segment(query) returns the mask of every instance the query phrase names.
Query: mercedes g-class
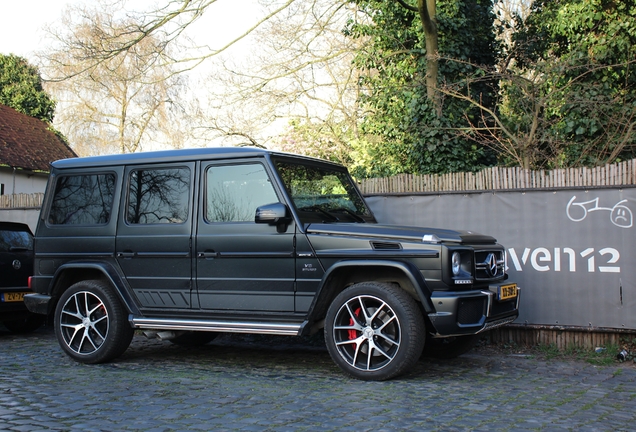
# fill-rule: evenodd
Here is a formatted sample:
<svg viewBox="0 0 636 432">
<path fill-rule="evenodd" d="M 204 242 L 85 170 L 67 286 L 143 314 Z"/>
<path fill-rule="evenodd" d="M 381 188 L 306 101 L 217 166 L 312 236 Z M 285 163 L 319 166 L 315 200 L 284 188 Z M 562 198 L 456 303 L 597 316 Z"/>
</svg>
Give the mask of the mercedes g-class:
<svg viewBox="0 0 636 432">
<path fill-rule="evenodd" d="M 324 329 L 325 344 L 335 363 L 352 376 L 366 380 L 386 380 L 407 371 L 425 353 L 451 358 L 468 350 L 480 332 L 512 321 L 518 316 L 519 294 L 516 284 L 507 280 L 504 248 L 491 237 L 467 231 L 379 225 L 346 169 L 338 164 L 312 158 L 253 148 L 206 148 L 69 159 L 53 162 L 36 233 L 34 275 L 29 283 L 35 293 L 24 297 L 30 311 L 53 315 L 54 328 L 61 347 L 71 358 L 84 363 L 107 362 L 121 355 L 129 346 L 135 329 L 155 331 L 177 343 L 207 343 L 220 332 L 305 336 Z"/>
</svg>

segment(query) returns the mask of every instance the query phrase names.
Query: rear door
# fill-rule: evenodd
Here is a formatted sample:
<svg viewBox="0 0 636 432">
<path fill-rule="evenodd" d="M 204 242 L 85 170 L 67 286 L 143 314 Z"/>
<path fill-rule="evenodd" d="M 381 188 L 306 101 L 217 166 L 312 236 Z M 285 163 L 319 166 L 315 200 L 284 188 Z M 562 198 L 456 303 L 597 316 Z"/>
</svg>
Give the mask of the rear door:
<svg viewBox="0 0 636 432">
<path fill-rule="evenodd" d="M 257 206 L 280 202 L 280 192 L 273 181 L 267 165 L 258 160 L 242 161 L 206 162 L 202 164 L 200 184 L 201 184 L 200 212 L 196 240 L 196 281 L 201 308 L 216 311 L 242 311 L 293 312 L 295 279 L 294 237 L 295 225 L 291 222 L 284 231 L 275 226 L 254 223 Z"/>
<path fill-rule="evenodd" d="M 195 173 L 195 164 L 190 163 L 132 166 L 126 168 L 124 176 L 125 184 L 117 232 L 116 249 L 116 256 L 128 282 L 143 308 L 162 309 L 187 309 L 192 307 L 192 261 L 191 244 L 193 197 L 192 189 Z"/>
<path fill-rule="evenodd" d="M 32 275 L 33 267 L 33 237 L 28 227 L 17 225 L 0 223 L 0 287 L 7 287 L 20 288 L 23 290 L 27 287 L 28 277 Z"/>
</svg>

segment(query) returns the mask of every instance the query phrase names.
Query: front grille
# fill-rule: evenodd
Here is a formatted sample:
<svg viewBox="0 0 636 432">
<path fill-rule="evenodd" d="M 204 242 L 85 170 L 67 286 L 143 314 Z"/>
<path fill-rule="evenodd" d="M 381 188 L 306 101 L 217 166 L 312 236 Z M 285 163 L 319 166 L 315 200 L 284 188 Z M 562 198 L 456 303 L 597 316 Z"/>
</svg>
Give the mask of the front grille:
<svg viewBox="0 0 636 432">
<path fill-rule="evenodd" d="M 491 316 L 495 316 L 506 313 L 515 311 L 516 305 L 516 299 L 512 300 L 501 302 L 494 301 L 491 307 Z"/>
<path fill-rule="evenodd" d="M 503 250 L 475 250 L 475 279 L 478 281 L 486 281 L 500 279 L 505 273 L 505 259 Z"/>
<path fill-rule="evenodd" d="M 459 300 L 457 312 L 457 322 L 464 325 L 473 324 L 477 324 L 485 314 L 486 302 L 486 297 L 477 297 L 475 298 L 467 298 Z"/>
</svg>

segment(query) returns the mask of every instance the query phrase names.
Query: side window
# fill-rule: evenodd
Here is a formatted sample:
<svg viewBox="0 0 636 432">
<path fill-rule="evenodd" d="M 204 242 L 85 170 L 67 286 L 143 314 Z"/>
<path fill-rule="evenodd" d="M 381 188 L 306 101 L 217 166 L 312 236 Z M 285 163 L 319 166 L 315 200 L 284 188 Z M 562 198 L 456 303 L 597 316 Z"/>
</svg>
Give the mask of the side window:
<svg viewBox="0 0 636 432">
<path fill-rule="evenodd" d="M 126 219 L 129 224 L 155 224 L 184 223 L 188 218 L 188 206 L 190 194 L 190 170 L 186 168 L 162 168 L 160 169 L 144 169 L 134 170 L 130 172 Z"/>
<path fill-rule="evenodd" d="M 244 164 L 245 165 L 210 166 L 206 173 L 206 221 L 211 222 L 254 222 L 257 207 L 267 204 L 280 202 L 264 168 L 261 164 Z"/>
<path fill-rule="evenodd" d="M 57 179 L 54 195 L 48 218 L 48 222 L 53 225 L 100 225 L 109 223 L 112 209 L 115 183 L 115 174 L 95 174 L 91 175 L 62 176 Z"/>
</svg>

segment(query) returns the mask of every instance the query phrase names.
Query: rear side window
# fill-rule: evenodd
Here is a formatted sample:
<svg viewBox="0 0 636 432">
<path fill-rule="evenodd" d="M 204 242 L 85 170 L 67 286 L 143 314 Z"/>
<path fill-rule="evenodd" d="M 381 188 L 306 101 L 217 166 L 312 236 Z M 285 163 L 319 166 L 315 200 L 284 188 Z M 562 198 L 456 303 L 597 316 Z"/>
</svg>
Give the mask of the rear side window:
<svg viewBox="0 0 636 432">
<path fill-rule="evenodd" d="M 130 224 L 157 224 L 184 223 L 188 218 L 188 206 L 190 194 L 190 169 L 185 168 L 155 169 L 143 169 L 130 171 L 127 213 L 126 221 Z"/>
<path fill-rule="evenodd" d="M 100 225 L 108 223 L 111 216 L 115 183 L 115 174 L 93 174 L 91 175 L 61 176 L 57 179 L 54 196 L 48 218 L 48 222 L 53 225 Z"/>
</svg>

